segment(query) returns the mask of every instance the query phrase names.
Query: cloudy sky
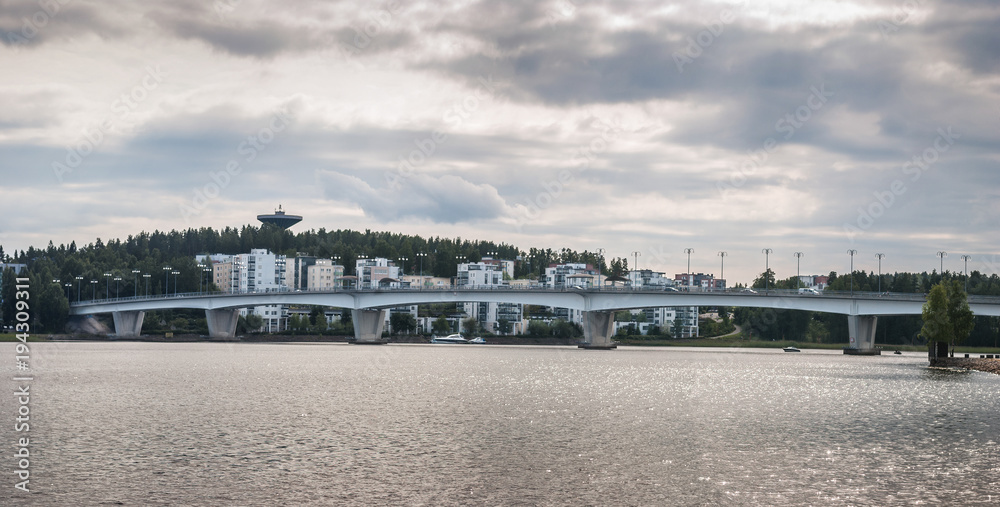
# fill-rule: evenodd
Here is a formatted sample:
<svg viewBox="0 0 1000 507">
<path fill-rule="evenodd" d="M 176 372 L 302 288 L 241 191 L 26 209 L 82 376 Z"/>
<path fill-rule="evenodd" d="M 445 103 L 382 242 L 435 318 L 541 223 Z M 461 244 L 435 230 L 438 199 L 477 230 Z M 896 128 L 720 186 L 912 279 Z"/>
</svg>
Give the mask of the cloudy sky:
<svg viewBox="0 0 1000 507">
<path fill-rule="evenodd" d="M 945 269 L 962 270 L 961 253 L 974 255 L 969 270 L 1000 272 L 1000 6 L 994 1 L 632 2 L 619 1 L 427 2 L 112 1 L 54 0 L 43 2 L 0 0 L 0 208 L 0 243 L 7 250 L 176 228 L 242 226 L 279 205 L 306 218 L 293 230 L 350 228 L 504 241 L 522 247 L 604 249 L 613 257 L 640 252 L 639 265 L 672 273 L 684 271 L 690 247 L 692 270 L 719 273 L 721 250 L 730 282 L 747 282 L 764 267 L 763 248 L 771 248 L 770 265 L 782 277 L 795 274 L 795 251 L 802 251 L 802 273 L 846 272 L 855 248 L 855 267 L 875 271 L 875 253 L 884 252 L 883 270 L 930 270 L 938 267 L 937 251 L 948 251 Z"/>
</svg>

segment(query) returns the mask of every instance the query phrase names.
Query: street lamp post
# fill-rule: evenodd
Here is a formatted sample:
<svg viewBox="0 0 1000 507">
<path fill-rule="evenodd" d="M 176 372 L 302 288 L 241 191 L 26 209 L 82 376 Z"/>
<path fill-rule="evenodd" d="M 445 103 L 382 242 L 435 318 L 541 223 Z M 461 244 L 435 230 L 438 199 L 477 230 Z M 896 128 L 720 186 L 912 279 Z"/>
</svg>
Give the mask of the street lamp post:
<svg viewBox="0 0 1000 507">
<path fill-rule="evenodd" d="M 165 283 L 163 295 L 166 297 L 167 296 L 169 291 L 168 292 L 169 287 L 168 278 L 170 273 L 173 268 L 168 266 L 166 266 L 162 268 L 165 274 Z"/>
<path fill-rule="evenodd" d="M 598 290 L 600 290 L 602 285 L 601 282 L 601 272 L 602 274 L 601 266 L 603 262 L 603 256 L 605 252 L 605 248 L 597 248 L 595 252 L 597 255 L 598 279 Z"/>
<path fill-rule="evenodd" d="M 339 266 L 339 261 L 341 260 L 341 256 L 337 255 L 333 255 L 332 260 L 334 261 L 333 276 L 333 287 L 335 291 L 338 288 L 336 276 L 337 272 L 337 266 Z"/>
<path fill-rule="evenodd" d="M 98 282 L 97 280 L 90 280 L 90 284 L 92 285 L 92 301 L 97 299 L 96 298 L 96 289 Z"/>
<path fill-rule="evenodd" d="M 80 293 L 80 286 L 82 282 L 83 278 L 82 276 L 76 276 L 75 279 L 77 281 L 78 297 L 77 301 L 79 302 L 81 298 Z"/>
<path fill-rule="evenodd" d="M 688 283 L 688 291 L 691 288 L 693 279 L 691 275 L 690 264 L 690 260 L 691 254 L 695 250 L 692 248 L 685 248 L 684 251 L 687 255 L 687 267 L 686 276 Z"/>
<path fill-rule="evenodd" d="M 724 258 L 729 254 L 725 251 L 721 251 L 717 253 L 719 257 L 720 255 L 720 279 L 725 280 L 724 273 Z"/>
<path fill-rule="evenodd" d="M 804 255 L 803 252 L 794 252 L 793 254 L 797 260 L 797 269 L 796 284 L 796 288 L 798 288 L 801 281 L 800 268 L 800 261 L 802 256 Z"/>
<path fill-rule="evenodd" d="M 138 283 L 137 285 L 138 276 L 140 272 L 140 270 L 134 269 L 130 271 L 133 273 L 134 277 L 134 297 L 137 297 L 138 293 Z"/>
<path fill-rule="evenodd" d="M 851 295 L 853 296 L 854 291 L 853 284 L 853 271 L 854 273 L 853 264 L 853 257 L 857 254 L 857 250 L 853 249 L 849 249 L 847 252 L 851 258 L 851 268 L 850 279 Z"/>
<path fill-rule="evenodd" d="M 935 254 L 940 257 L 940 266 L 939 273 L 943 280 L 943 258 L 947 256 L 947 252 L 943 251 L 939 251 Z"/>
<path fill-rule="evenodd" d="M 67 282 L 63 285 L 66 287 L 66 293 L 68 302 L 71 296 L 71 292 L 72 283 Z"/>
<path fill-rule="evenodd" d="M 428 254 L 424 252 L 420 252 L 415 255 L 419 258 L 420 262 L 420 267 L 421 285 L 423 286 L 425 282 L 424 283 L 423 276 L 423 270 L 422 266 L 423 260 L 427 255 Z"/>
<path fill-rule="evenodd" d="M 116 283 L 116 300 L 120 295 L 120 281 L 123 279 L 119 276 L 114 277 L 114 279 Z"/>
<path fill-rule="evenodd" d="M 148 297 L 149 295 L 149 280 L 151 277 L 151 275 L 147 273 L 143 273 L 142 276 L 145 280 L 145 296 Z"/>
<path fill-rule="evenodd" d="M 112 275 L 113 274 L 109 272 L 105 272 L 103 275 L 106 279 L 106 299 L 110 299 L 110 283 Z"/>
<path fill-rule="evenodd" d="M 969 280 L 968 269 L 968 261 L 971 260 L 971 256 L 963 254 L 961 257 L 965 264 L 965 292 L 968 293 L 968 284 Z"/>
<path fill-rule="evenodd" d="M 765 282 L 765 294 L 769 294 L 769 254 L 774 252 L 771 248 L 765 248 L 761 250 L 765 255 L 765 270 L 764 274 Z"/>
<path fill-rule="evenodd" d="M 881 260 L 885 257 L 885 253 L 878 253 L 875 255 L 878 260 L 878 285 L 879 289 L 878 290 L 880 294 L 881 292 Z"/>
<path fill-rule="evenodd" d="M 397 258 L 401 265 L 401 275 L 405 274 L 405 264 L 409 259 L 409 258 L 405 256 L 400 256 L 402 257 Z"/>
<path fill-rule="evenodd" d="M 175 290 L 174 294 L 176 297 L 178 288 L 177 285 L 178 285 L 177 280 L 177 275 L 179 275 L 179 271 L 175 271 L 177 270 L 171 272 L 171 273 L 175 278 Z"/>
<path fill-rule="evenodd" d="M 636 281 L 640 282 L 639 285 L 642 286 L 641 279 L 641 274 L 639 273 L 637 257 L 642 254 L 638 251 L 633 251 L 632 254 L 635 260 L 634 262 L 633 269 L 636 273 Z"/>
</svg>

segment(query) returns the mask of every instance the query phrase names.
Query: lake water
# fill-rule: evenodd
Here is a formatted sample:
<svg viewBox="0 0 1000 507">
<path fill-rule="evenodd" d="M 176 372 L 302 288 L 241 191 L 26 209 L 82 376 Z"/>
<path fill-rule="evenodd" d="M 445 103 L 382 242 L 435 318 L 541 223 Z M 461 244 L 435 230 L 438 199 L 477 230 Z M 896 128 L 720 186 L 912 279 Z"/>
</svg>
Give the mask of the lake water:
<svg viewBox="0 0 1000 507">
<path fill-rule="evenodd" d="M 787 505 L 998 504 L 1000 494 L 1000 375 L 929 370 L 924 353 L 859 358 L 828 351 L 632 348 L 596 352 L 565 347 L 442 345 L 119 343 L 45 343 L 32 346 L 30 496 L 15 490 L 15 396 L 0 398 L 0 435 L 5 449 L 0 460 L 0 505 L 580 505 Z M 14 343 L 0 344 L 0 368 L 9 392 L 14 391 Z"/>
</svg>

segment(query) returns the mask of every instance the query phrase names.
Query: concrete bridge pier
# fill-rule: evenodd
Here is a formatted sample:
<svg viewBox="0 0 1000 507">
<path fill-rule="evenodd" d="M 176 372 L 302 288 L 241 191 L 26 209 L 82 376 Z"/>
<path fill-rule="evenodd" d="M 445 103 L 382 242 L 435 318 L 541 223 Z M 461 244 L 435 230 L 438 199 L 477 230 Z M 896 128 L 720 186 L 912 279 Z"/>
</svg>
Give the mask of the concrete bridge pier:
<svg viewBox="0 0 1000 507">
<path fill-rule="evenodd" d="M 584 343 L 580 344 L 578 348 L 593 349 L 601 349 L 605 350 L 617 348 L 617 343 L 612 341 L 614 326 L 614 312 L 606 311 L 583 311 L 583 320 Z"/>
<path fill-rule="evenodd" d="M 140 336 L 145 313 L 145 311 L 121 311 L 117 312 L 113 312 L 113 317 L 115 332 L 115 336 L 119 338 L 135 338 Z"/>
<path fill-rule="evenodd" d="M 873 315 L 848 315 L 849 341 L 849 346 L 843 350 L 845 354 L 862 355 L 880 355 L 880 350 L 875 348 L 875 334 L 878 317 Z"/>
<path fill-rule="evenodd" d="M 220 309 L 216 310 L 205 310 L 206 317 L 210 338 L 214 339 L 227 340 L 235 339 L 236 330 L 239 317 L 239 309 Z"/>
<path fill-rule="evenodd" d="M 387 342 L 381 337 L 386 316 L 386 310 L 382 309 L 375 310 L 369 309 L 352 309 L 352 320 L 355 336 L 354 344 L 382 344 Z"/>
</svg>

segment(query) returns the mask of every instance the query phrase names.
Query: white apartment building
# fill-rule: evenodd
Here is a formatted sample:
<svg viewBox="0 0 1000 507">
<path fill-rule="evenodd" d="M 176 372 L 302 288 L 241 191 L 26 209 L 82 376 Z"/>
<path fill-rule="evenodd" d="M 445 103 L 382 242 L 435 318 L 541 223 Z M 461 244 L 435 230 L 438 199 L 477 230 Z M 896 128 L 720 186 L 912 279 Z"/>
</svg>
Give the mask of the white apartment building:
<svg viewBox="0 0 1000 507">
<path fill-rule="evenodd" d="M 400 274 L 400 269 L 393 262 L 385 258 L 359 258 L 356 263 L 357 286 L 361 289 L 370 289 L 379 288 L 381 279 L 390 278 L 398 282 Z"/>
<path fill-rule="evenodd" d="M 551 288 L 563 288 L 570 287 L 577 285 L 584 288 L 597 285 L 596 277 L 600 274 L 592 265 L 580 263 L 568 263 L 566 264 L 552 264 L 545 269 L 544 278 L 541 282 L 544 287 Z M 574 276 L 572 275 L 588 275 L 586 276 Z M 589 285 L 581 285 L 581 283 L 586 283 Z"/>
<path fill-rule="evenodd" d="M 523 305 L 515 303 L 473 302 L 463 304 L 463 310 L 466 315 L 476 318 L 484 331 L 499 333 L 499 323 L 502 319 L 510 324 L 509 334 L 522 334 L 526 328 L 523 317 Z M 458 265 L 456 283 L 458 287 L 480 288 L 501 287 L 506 286 L 504 276 L 508 262 L 512 273 L 513 261 L 503 261 L 488 259 L 477 263 L 463 263 Z"/>
<path fill-rule="evenodd" d="M 209 258 L 213 264 L 213 281 L 222 291 L 241 292 L 271 292 L 287 290 L 285 275 L 286 260 L 284 255 L 276 255 L 265 249 L 252 249 L 250 253 L 233 255 L 217 254 L 196 257 L 197 262 L 206 262 Z M 282 305 L 265 305 L 239 311 L 244 316 L 251 312 L 264 318 L 264 330 L 270 332 L 284 330 L 287 326 L 287 308 Z"/>
<path fill-rule="evenodd" d="M 314 264 L 307 267 L 307 284 L 299 290 L 330 290 L 336 287 L 344 275 L 344 266 L 335 264 L 331 259 L 315 259 Z"/>
</svg>

